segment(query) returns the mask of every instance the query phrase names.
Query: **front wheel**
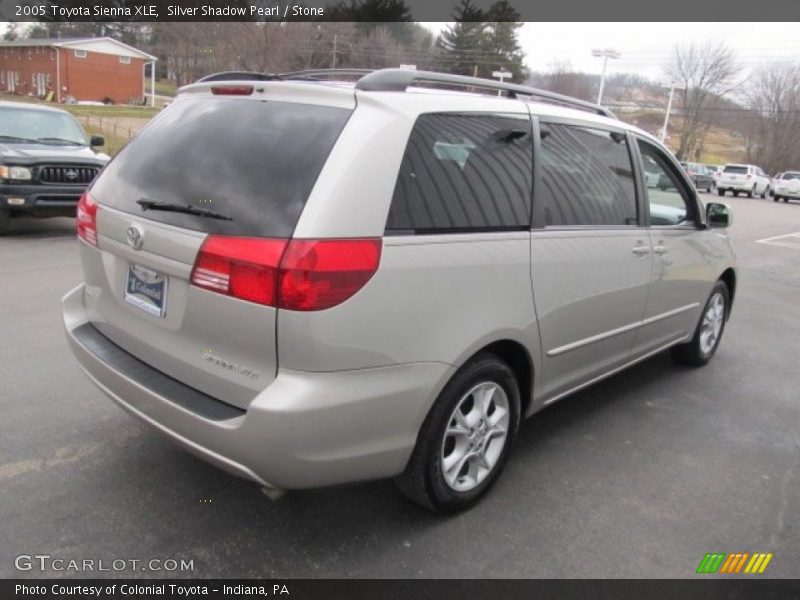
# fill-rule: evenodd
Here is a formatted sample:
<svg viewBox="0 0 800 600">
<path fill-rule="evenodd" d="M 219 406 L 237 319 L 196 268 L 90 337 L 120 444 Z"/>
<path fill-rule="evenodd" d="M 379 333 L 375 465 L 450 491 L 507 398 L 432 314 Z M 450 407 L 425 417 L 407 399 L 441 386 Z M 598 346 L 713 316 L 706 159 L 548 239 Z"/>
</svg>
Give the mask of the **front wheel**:
<svg viewBox="0 0 800 600">
<path fill-rule="evenodd" d="M 501 472 L 518 429 L 520 417 L 520 391 L 514 372 L 506 363 L 493 354 L 483 354 L 472 360 L 457 373 L 445 387 L 431 409 L 420 430 L 415 448 L 404 471 L 395 481 L 400 490 L 412 501 L 438 512 L 447 513 L 463 510 L 477 502 L 489 489 Z"/>
<path fill-rule="evenodd" d="M 730 306 L 730 295 L 726 283 L 720 280 L 716 283 L 706 304 L 694 335 L 690 341 L 672 348 L 672 356 L 678 363 L 697 367 L 705 365 L 714 355 L 719 345 L 724 329 Z"/>
<path fill-rule="evenodd" d="M 725 196 L 725 190 L 723 189 L 717 189 L 718 196 Z"/>
<path fill-rule="evenodd" d="M 779 202 L 781 198 L 780 196 L 776 195 L 773 196 L 773 201 L 775 202 Z"/>
</svg>

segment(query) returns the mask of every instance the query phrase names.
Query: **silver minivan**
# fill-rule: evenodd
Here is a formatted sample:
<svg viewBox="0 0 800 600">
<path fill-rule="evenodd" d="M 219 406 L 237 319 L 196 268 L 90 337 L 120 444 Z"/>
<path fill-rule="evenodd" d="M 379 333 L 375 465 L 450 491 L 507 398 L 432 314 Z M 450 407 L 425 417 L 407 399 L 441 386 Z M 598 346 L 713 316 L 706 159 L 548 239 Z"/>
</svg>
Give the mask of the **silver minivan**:
<svg viewBox="0 0 800 600">
<path fill-rule="evenodd" d="M 718 347 L 736 290 L 735 255 L 725 230 L 732 218 L 725 204 L 703 204 L 675 158 L 653 136 L 620 121 L 600 106 L 513 84 L 416 71 L 382 70 L 363 75 L 355 84 L 298 74 L 261 80 L 207 81 L 190 85 L 111 161 L 81 200 L 77 225 L 85 281 L 63 298 L 64 325 L 71 348 L 88 377 L 116 403 L 204 459 L 275 492 L 391 477 L 412 500 L 441 512 L 461 510 L 479 499 L 499 476 L 522 419 L 574 392 L 668 348 L 680 363 L 699 366 L 710 360 Z M 665 186 L 647 187 L 645 173 L 656 173 Z"/>
</svg>

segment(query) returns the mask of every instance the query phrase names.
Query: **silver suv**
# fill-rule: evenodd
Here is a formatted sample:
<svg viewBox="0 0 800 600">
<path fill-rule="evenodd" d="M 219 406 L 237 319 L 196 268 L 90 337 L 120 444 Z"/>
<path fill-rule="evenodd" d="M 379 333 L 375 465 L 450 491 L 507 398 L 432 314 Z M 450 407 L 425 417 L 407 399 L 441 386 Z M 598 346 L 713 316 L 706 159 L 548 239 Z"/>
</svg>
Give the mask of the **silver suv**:
<svg viewBox="0 0 800 600">
<path fill-rule="evenodd" d="M 569 394 L 668 348 L 681 363 L 703 365 L 716 353 L 736 290 L 733 249 L 724 229 L 732 218 L 725 204 L 702 204 L 679 164 L 657 140 L 598 106 L 522 86 L 425 72 L 385 70 L 368 73 L 354 83 L 314 80 L 315 75 L 290 75 L 265 81 L 209 81 L 190 85 L 107 166 L 81 201 L 77 226 L 85 282 L 63 297 L 64 322 L 70 345 L 84 371 L 112 400 L 202 458 L 271 490 L 298 489 L 391 477 L 412 500 L 442 512 L 466 508 L 488 490 L 503 468 L 522 419 Z M 663 189 L 647 188 L 645 173 L 657 173 Z"/>
</svg>

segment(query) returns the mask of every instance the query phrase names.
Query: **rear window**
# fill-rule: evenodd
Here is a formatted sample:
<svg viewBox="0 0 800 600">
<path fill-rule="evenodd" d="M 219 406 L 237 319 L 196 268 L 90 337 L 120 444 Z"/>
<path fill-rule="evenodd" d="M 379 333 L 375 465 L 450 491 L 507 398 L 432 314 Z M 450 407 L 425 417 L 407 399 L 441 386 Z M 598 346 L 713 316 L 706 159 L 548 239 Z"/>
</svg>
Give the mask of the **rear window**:
<svg viewBox="0 0 800 600">
<path fill-rule="evenodd" d="M 101 204 L 171 225 L 211 233 L 255 236 L 290 237 L 317 177 L 351 112 L 347 109 L 294 103 L 201 97 L 177 101 L 160 115 L 112 160 L 92 188 L 92 195 Z M 223 215 L 226 219 L 153 210 L 142 211 L 140 200 L 194 207 Z"/>
<path fill-rule="evenodd" d="M 736 174 L 748 174 L 748 167 L 744 166 L 727 166 L 723 169 L 725 173 Z"/>
<path fill-rule="evenodd" d="M 781 178 L 783 180 L 800 180 L 800 173 L 784 173 Z"/>
</svg>

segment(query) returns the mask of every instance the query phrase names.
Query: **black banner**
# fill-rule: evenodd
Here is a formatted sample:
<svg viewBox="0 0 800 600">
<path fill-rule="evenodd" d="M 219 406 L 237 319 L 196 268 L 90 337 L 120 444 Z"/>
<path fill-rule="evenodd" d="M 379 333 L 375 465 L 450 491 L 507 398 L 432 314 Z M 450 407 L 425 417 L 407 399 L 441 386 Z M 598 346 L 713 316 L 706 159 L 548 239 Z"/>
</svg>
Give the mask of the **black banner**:
<svg viewBox="0 0 800 600">
<path fill-rule="evenodd" d="M 456 600 L 507 600 L 511 599 L 562 600 L 578 599 L 617 600 L 683 600 L 736 599 L 783 600 L 800 598 L 800 580 L 710 578 L 689 580 L 352 580 L 109 580 L 98 579 L 68 580 L 0 580 L 0 597 L 4 600 L 34 598 L 56 598 L 60 600 L 128 600 L 204 598 L 211 599 L 262 600 L 266 598 L 294 600 Z"/>
<path fill-rule="evenodd" d="M 181 21 L 307 21 L 390 22 L 417 21 L 451 21 L 460 0 L 0 0 L 0 16 L 2 20 L 16 22 L 43 21 L 105 21 L 126 22 Z M 698 21 L 721 22 L 754 21 L 800 21 L 800 3 L 796 0 L 728 0 L 724 2 L 709 0 L 671 0 L 663 2 L 648 2 L 640 0 L 606 0 L 602 2 L 587 0 L 507 0 L 524 21 Z M 473 4 L 480 8 L 487 8 L 495 0 L 474 0 Z"/>
</svg>

